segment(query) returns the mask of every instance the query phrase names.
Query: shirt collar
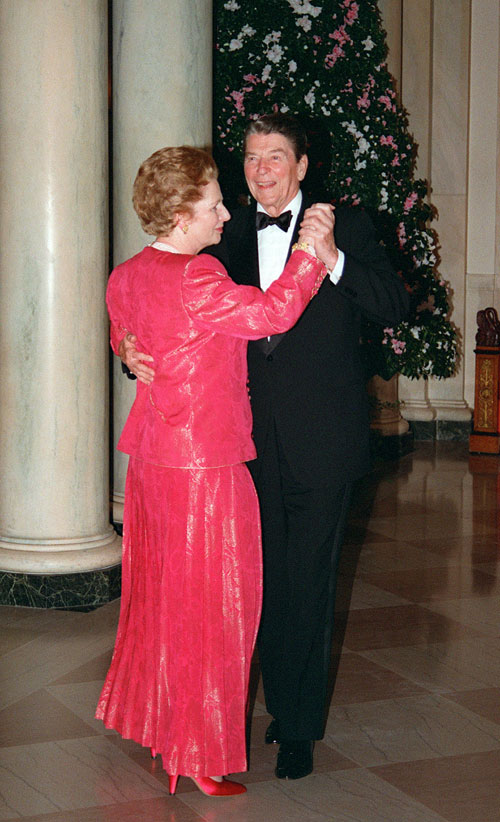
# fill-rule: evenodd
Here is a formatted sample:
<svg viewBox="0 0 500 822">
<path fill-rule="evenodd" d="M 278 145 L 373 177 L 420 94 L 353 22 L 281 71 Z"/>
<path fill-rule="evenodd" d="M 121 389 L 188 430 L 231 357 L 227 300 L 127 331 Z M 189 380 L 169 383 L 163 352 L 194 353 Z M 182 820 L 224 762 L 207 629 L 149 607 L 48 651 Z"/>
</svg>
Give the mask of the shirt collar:
<svg viewBox="0 0 500 822">
<path fill-rule="evenodd" d="M 299 213 L 302 203 L 302 193 L 300 189 L 295 196 L 282 210 L 282 212 L 286 211 L 291 210 L 292 214 L 292 222 L 295 220 Z M 257 201 L 257 211 L 263 212 L 269 214 L 269 212 Z"/>
</svg>

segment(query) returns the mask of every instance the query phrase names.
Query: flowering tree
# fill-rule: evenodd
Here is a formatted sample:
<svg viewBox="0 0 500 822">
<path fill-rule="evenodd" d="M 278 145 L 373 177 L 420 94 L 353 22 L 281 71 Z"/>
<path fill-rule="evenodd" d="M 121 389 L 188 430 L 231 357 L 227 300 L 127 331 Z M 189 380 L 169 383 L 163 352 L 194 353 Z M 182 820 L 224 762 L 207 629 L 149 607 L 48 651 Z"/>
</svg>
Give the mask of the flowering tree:
<svg viewBox="0 0 500 822">
<path fill-rule="evenodd" d="M 301 117 L 308 130 L 310 169 L 303 186 L 319 199 L 328 196 L 334 203 L 364 207 L 370 214 L 396 270 L 403 279 L 411 298 L 410 318 L 394 328 L 382 329 L 370 323 L 364 327 L 363 348 L 369 374 L 378 374 L 387 379 L 397 372 L 411 378 L 448 377 L 456 370 L 457 335 L 448 318 L 449 307 L 446 283 L 437 274 L 436 238 L 429 225 L 434 213 L 427 202 L 427 182 L 414 179 L 415 144 L 409 132 L 406 113 L 397 102 L 392 79 L 387 70 L 385 38 L 376 2 L 372 0 L 325 0 L 322 5 L 314 5 L 308 0 L 255 0 L 251 5 L 243 0 L 215 0 L 217 35 L 215 55 L 215 151 L 221 171 L 221 180 L 228 201 L 240 199 L 245 189 L 241 171 L 242 137 L 247 120 L 272 111 L 289 112 Z"/>
</svg>

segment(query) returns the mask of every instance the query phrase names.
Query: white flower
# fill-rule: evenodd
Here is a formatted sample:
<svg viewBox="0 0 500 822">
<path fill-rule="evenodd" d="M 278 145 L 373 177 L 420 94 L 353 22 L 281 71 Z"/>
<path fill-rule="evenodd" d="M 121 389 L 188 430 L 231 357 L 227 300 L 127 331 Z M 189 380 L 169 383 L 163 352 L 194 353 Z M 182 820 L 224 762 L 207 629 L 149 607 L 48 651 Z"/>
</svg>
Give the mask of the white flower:
<svg viewBox="0 0 500 822">
<path fill-rule="evenodd" d="M 262 81 L 265 82 L 267 81 L 271 73 L 272 68 L 271 65 L 267 64 L 264 68 L 261 77 Z"/>
<path fill-rule="evenodd" d="M 361 135 L 358 131 L 356 125 L 353 120 L 349 122 L 345 121 L 344 120 L 341 124 L 346 130 L 349 133 L 355 136 L 361 136 Z"/>
<path fill-rule="evenodd" d="M 300 27 L 306 32 L 310 31 L 312 24 L 310 18 L 306 16 L 300 18 L 296 21 L 296 25 Z"/>
<path fill-rule="evenodd" d="M 370 51 L 374 48 L 375 44 L 370 35 L 365 39 L 365 40 L 361 41 L 365 51 Z"/>
<path fill-rule="evenodd" d="M 280 108 L 280 112 L 285 113 L 287 113 L 289 111 L 289 107 L 286 105 L 282 105 Z"/>
<path fill-rule="evenodd" d="M 282 47 L 276 44 L 267 51 L 266 55 L 269 60 L 274 63 L 279 63 L 284 52 Z"/>
<path fill-rule="evenodd" d="M 244 25 L 246 26 L 243 26 L 242 31 L 241 33 L 247 36 L 253 36 L 256 32 L 256 30 L 252 28 L 248 25 Z"/>
<path fill-rule="evenodd" d="M 296 14 L 308 14 L 313 17 L 317 17 L 322 11 L 322 7 L 313 6 L 308 0 L 287 0 L 292 9 Z"/>
<path fill-rule="evenodd" d="M 268 45 L 272 43 L 278 42 L 281 36 L 281 31 L 273 31 L 269 34 L 265 36 L 264 41 L 263 39 L 264 45 Z"/>
<path fill-rule="evenodd" d="M 224 4 L 224 8 L 229 11 L 235 11 L 239 9 L 240 7 L 236 0 L 227 0 L 229 1 Z"/>
<path fill-rule="evenodd" d="M 325 116 L 327 117 L 331 115 L 331 111 L 326 108 L 324 107 L 326 106 L 322 106 L 321 110 L 324 115 Z"/>
<path fill-rule="evenodd" d="M 289 60 L 288 69 L 291 74 L 297 70 L 297 65 L 295 61 L 294 60 L 291 60 L 290 62 Z"/>
<path fill-rule="evenodd" d="M 241 40 L 237 39 L 232 39 L 229 44 L 229 50 L 232 51 L 237 50 L 242 48 L 243 44 Z"/>
<path fill-rule="evenodd" d="M 358 171 L 365 168 L 366 168 L 366 160 L 361 161 L 359 160 L 356 161 L 355 170 Z"/>
<path fill-rule="evenodd" d="M 365 153 L 369 150 L 370 146 L 369 142 L 363 137 L 358 138 L 358 149 L 359 153 Z"/>
<path fill-rule="evenodd" d="M 417 327 L 412 327 L 410 330 L 410 331 L 412 335 L 415 339 L 419 339 L 419 328 Z"/>
<path fill-rule="evenodd" d="M 307 105 L 309 105 L 311 109 L 314 108 L 315 98 L 314 89 L 311 89 L 308 93 L 308 94 L 304 96 L 304 99 Z"/>
</svg>

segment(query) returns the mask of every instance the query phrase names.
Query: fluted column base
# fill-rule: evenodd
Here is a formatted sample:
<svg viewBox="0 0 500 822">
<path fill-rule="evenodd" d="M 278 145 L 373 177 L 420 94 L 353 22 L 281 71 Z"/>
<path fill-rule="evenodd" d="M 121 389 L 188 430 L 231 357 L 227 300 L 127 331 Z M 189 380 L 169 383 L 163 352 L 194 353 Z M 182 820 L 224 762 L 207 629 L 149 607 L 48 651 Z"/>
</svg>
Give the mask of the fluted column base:
<svg viewBox="0 0 500 822">
<path fill-rule="evenodd" d="M 110 525 L 104 534 L 88 537 L 61 539 L 33 540 L 29 539 L 3 536 L 0 540 L 0 571 L 6 571 L 27 574 L 73 574 L 100 570 L 118 565 L 121 561 L 121 538 Z"/>
<path fill-rule="evenodd" d="M 92 610 L 119 597 L 121 580 L 121 537 L 110 527 L 106 533 L 88 538 L 37 540 L 6 538 L 0 539 L 0 605 L 86 611 Z"/>
</svg>

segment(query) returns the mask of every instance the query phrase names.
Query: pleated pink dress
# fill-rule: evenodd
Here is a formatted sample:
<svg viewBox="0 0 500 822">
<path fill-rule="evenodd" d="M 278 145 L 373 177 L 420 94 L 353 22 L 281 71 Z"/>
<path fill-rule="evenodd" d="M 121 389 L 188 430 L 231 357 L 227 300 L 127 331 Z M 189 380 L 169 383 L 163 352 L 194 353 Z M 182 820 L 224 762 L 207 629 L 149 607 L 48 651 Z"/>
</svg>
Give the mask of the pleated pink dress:
<svg viewBox="0 0 500 822">
<path fill-rule="evenodd" d="M 112 272 L 107 293 L 114 351 L 128 329 L 137 335 L 139 349 L 154 356 L 155 379 L 150 387 L 137 383 L 137 394 L 117 447 L 130 455 L 125 494 L 121 609 L 114 652 L 95 715 L 126 738 L 159 751 L 166 772 L 196 777 L 246 771 L 245 725 L 250 667 L 260 616 L 262 589 L 261 539 L 257 497 L 245 462 L 255 457 L 247 386 L 246 340 L 283 332 L 293 325 L 323 280 L 325 267 L 305 252 L 294 252 L 282 276 L 264 294 L 257 288 L 234 285 L 219 262 L 205 254 L 195 257 L 170 253 L 159 246 L 147 248 Z"/>
</svg>

